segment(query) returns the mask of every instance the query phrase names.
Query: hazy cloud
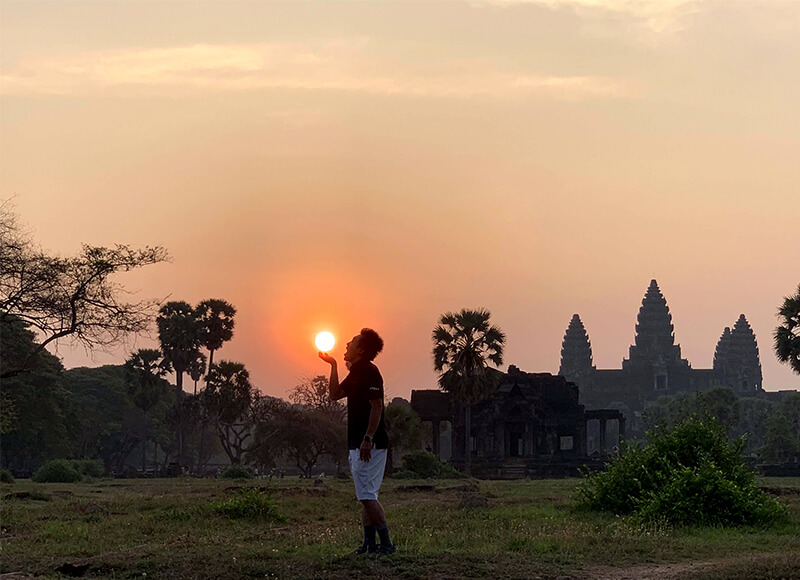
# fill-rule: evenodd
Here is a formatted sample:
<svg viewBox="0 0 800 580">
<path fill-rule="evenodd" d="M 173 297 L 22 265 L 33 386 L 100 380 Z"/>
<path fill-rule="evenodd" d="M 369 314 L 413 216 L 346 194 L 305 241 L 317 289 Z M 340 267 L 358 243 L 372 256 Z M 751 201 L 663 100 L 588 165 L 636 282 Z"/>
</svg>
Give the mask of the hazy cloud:
<svg viewBox="0 0 800 580">
<path fill-rule="evenodd" d="M 511 6 L 525 4 L 532 4 L 554 9 L 571 9 L 581 17 L 594 18 L 606 16 L 627 16 L 632 22 L 643 26 L 652 33 L 663 34 L 673 32 L 681 28 L 681 18 L 699 11 L 699 4 L 704 0 L 474 0 L 473 5 L 490 5 Z"/>
<path fill-rule="evenodd" d="M 0 77 L 0 91 L 6 95 L 29 96 L 63 95 L 67 96 L 106 95 L 121 96 L 127 93 L 147 91 L 166 96 L 180 96 L 199 91 L 246 91 L 268 89 L 285 89 L 327 91 L 344 91 L 374 94 L 451 98 L 480 96 L 509 97 L 532 94 L 554 99 L 577 100 L 604 98 L 637 98 L 641 90 L 628 80 L 598 76 L 538 75 L 530 71 L 509 72 L 486 60 L 462 61 L 442 64 L 433 71 L 394 61 L 384 63 L 371 51 L 366 50 L 368 43 L 364 38 L 310 46 L 301 44 L 275 43 L 252 45 L 227 45 L 201 44 L 179 47 L 86 52 L 47 59 L 24 61 Z"/>
</svg>

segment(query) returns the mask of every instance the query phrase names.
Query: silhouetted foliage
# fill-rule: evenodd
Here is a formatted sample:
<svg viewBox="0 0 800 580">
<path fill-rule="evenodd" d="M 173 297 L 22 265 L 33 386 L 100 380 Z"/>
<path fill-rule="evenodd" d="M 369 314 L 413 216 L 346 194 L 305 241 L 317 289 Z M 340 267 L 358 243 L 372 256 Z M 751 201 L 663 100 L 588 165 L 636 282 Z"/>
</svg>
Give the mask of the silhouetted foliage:
<svg viewBox="0 0 800 580">
<path fill-rule="evenodd" d="M 742 460 L 743 439 L 729 442 L 726 437 L 725 428 L 714 420 L 702 420 L 693 416 L 669 430 L 663 428 L 647 433 L 647 446 L 624 446 L 621 454 L 614 458 L 605 471 L 587 476 L 578 488 L 579 503 L 589 509 L 636 516 L 645 521 L 659 521 L 677 525 L 704 525 L 719 526 L 742 525 L 766 525 L 785 518 L 786 509 L 758 488 L 753 473 Z"/>
<path fill-rule="evenodd" d="M 44 463 L 32 476 L 33 481 L 39 483 L 71 483 L 81 481 L 83 477 L 69 460 L 63 459 L 56 459 Z"/>
<path fill-rule="evenodd" d="M 313 469 L 321 457 L 327 455 L 331 457 L 340 470 L 347 458 L 347 437 L 345 424 L 320 410 L 297 405 L 285 406 L 279 414 L 276 424 L 276 438 L 273 442 L 274 447 L 282 454 L 292 459 L 305 476 L 310 477 Z"/>
<path fill-rule="evenodd" d="M 140 349 L 130 355 L 125 364 L 125 381 L 130 395 L 135 405 L 142 410 L 144 415 L 142 441 L 143 445 L 142 462 L 142 472 L 146 471 L 146 461 L 148 413 L 161 399 L 169 385 L 164 378 L 168 371 L 168 367 L 163 360 L 161 352 L 155 349 Z"/>
<path fill-rule="evenodd" d="M 160 246 L 135 249 L 120 244 L 112 248 L 84 245 L 79 255 L 67 258 L 48 255 L 36 246 L 20 227 L 16 216 L 6 202 L 0 205 L 0 327 L 18 320 L 36 330 L 40 338 L 34 349 L 4 365 L 0 378 L 8 378 L 30 369 L 35 357 L 54 341 L 67 337 L 91 350 L 116 344 L 130 334 L 145 331 L 150 324 L 158 301 L 124 302 L 125 289 L 111 280 L 113 275 L 168 260 L 168 253 Z"/>
<path fill-rule="evenodd" d="M 397 397 L 384 409 L 384 419 L 389 439 L 387 458 L 387 473 L 393 473 L 393 460 L 397 453 L 419 449 L 422 436 L 422 426 L 419 416 L 411 407 L 409 402 Z"/>
<path fill-rule="evenodd" d="M 784 363 L 788 363 L 795 373 L 800 374 L 800 283 L 795 294 L 786 297 L 778 310 L 778 315 L 780 319 L 780 324 L 774 332 L 774 349 L 778 360 Z"/>
<path fill-rule="evenodd" d="M 209 350 L 209 368 L 213 363 L 214 352 L 222 347 L 223 343 L 233 339 L 234 319 L 236 312 L 235 307 L 223 299 L 208 299 L 199 303 L 195 311 L 202 328 L 201 337 L 202 344 Z"/>
<path fill-rule="evenodd" d="M 203 328 L 190 304 L 184 301 L 171 301 L 161 306 L 157 319 L 158 335 L 165 361 L 171 366 L 176 375 L 176 403 L 178 431 L 178 463 L 184 466 L 184 456 L 183 452 L 184 436 L 180 402 L 183 395 L 183 376 L 201 356 L 200 350 L 202 343 L 202 336 Z"/>
<path fill-rule="evenodd" d="M 792 454 L 800 451 L 800 442 L 794 434 L 791 421 L 786 417 L 780 414 L 769 417 L 766 421 L 766 428 L 763 445 L 757 449 L 756 453 L 760 461 L 767 463 L 777 463 L 788 460 Z"/>
<path fill-rule="evenodd" d="M 233 464 L 222 470 L 221 477 L 228 479 L 248 479 L 253 477 L 249 470 L 240 464 Z"/>
<path fill-rule="evenodd" d="M 704 392 L 661 397 L 644 411 L 644 423 L 649 430 L 661 426 L 672 427 L 682 422 L 687 417 L 693 414 L 703 418 L 714 418 L 729 431 L 740 423 L 740 398 L 729 388 L 717 388 L 710 391 Z"/>
<path fill-rule="evenodd" d="M 217 364 L 212 365 L 206 379 L 206 386 L 201 396 L 202 404 L 216 423 L 221 444 L 232 463 L 241 463 L 244 454 L 251 450 L 252 444 L 246 442 L 252 437 L 255 424 L 252 407 L 255 395 L 250 381 L 248 372 L 243 364 L 224 360 Z"/>
<path fill-rule="evenodd" d="M 398 472 L 395 477 L 403 479 L 414 478 L 458 478 L 466 476 L 456 470 L 449 464 L 443 462 L 433 453 L 423 450 L 415 450 L 402 456 L 402 471 Z"/>
<path fill-rule="evenodd" d="M 72 442 L 77 429 L 72 417 L 74 406 L 62 384 L 64 369 L 59 359 L 45 350 L 39 350 L 33 333 L 25 322 L 16 318 L 8 318 L 5 323 L 0 324 L 0 368 L 13 367 L 21 360 L 27 360 L 28 371 L 2 378 L 2 444 L 3 464 L 15 470 L 31 471 L 42 461 L 71 455 Z"/>
<path fill-rule="evenodd" d="M 312 378 L 307 378 L 290 390 L 289 395 L 289 400 L 294 403 L 305 407 L 309 409 L 315 409 L 328 416 L 333 420 L 343 422 L 346 416 L 346 406 L 340 401 L 331 400 L 329 393 L 329 378 L 323 375 L 318 375 Z"/>
<path fill-rule="evenodd" d="M 441 373 L 438 382 L 441 389 L 451 394 L 455 400 L 465 406 L 465 448 L 466 472 L 470 474 L 471 458 L 470 444 L 471 424 L 471 406 L 491 394 L 498 384 L 499 373 L 488 366 L 490 363 L 498 367 L 502 364 L 505 341 L 505 335 L 499 328 L 489 324 L 490 312 L 484 309 L 473 310 L 463 309 L 456 313 L 448 312 L 442 315 L 432 334 L 433 346 L 434 370 Z"/>
</svg>

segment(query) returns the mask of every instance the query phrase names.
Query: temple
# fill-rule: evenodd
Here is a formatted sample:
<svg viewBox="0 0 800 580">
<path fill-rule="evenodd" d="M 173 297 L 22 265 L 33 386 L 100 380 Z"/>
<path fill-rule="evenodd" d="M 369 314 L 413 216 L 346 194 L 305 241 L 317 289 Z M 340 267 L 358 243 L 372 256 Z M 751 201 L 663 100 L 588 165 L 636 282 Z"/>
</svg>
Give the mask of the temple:
<svg viewBox="0 0 800 580">
<path fill-rule="evenodd" d="M 638 313 L 634 345 L 630 346 L 628 357 L 623 359 L 620 369 L 597 369 L 593 364 L 589 337 L 579 316 L 574 314 L 564 336 L 559 374 L 580 387 L 581 403 L 589 407 L 608 407 L 618 409 L 630 420 L 629 427 L 638 435 L 642 429 L 641 415 L 648 402 L 664 395 L 703 391 L 719 387 L 729 387 L 741 396 L 755 396 L 762 392 L 762 375 L 756 338 L 744 315 L 740 315 L 733 329 L 725 328 L 716 348 L 713 369 L 694 369 L 686 359 L 682 358 L 680 345 L 675 343 L 674 327 L 668 305 L 655 280 L 651 280 Z"/>
<path fill-rule="evenodd" d="M 625 417 L 617 409 L 587 410 L 579 401 L 578 387 L 564 378 L 546 373 L 526 373 L 511 364 L 507 373 L 501 373 L 497 390 L 484 400 L 472 406 L 470 438 L 466 441 L 464 425 L 464 408 L 453 401 L 449 394 L 436 390 L 413 390 L 410 403 L 423 422 L 431 425 L 428 440 L 431 450 L 444 459 L 449 459 L 459 470 L 464 468 L 467 448 L 471 456 L 472 474 L 477 477 L 503 479 L 576 475 L 594 458 L 597 467 L 601 467 L 603 458 L 617 448 L 625 435 Z M 446 447 L 451 454 L 442 453 Z"/>
<path fill-rule="evenodd" d="M 600 466 L 608 455 L 615 452 L 626 435 L 643 436 L 642 413 L 648 404 L 661 396 L 729 387 L 742 397 L 763 394 L 761 369 L 755 336 L 743 313 L 731 329 L 725 328 L 716 348 L 713 369 L 695 369 L 682 357 L 680 345 L 676 344 L 672 316 L 656 281 L 652 279 L 642 301 L 635 328 L 635 340 L 619 369 L 597 369 L 593 361 L 591 341 L 579 314 L 573 315 L 563 338 L 559 374 L 523 372 L 512 364 L 506 373 L 500 373 L 496 392 L 471 407 L 471 433 L 466 437 L 464 407 L 455 403 L 449 394 L 436 390 L 412 390 L 411 405 L 429 430 L 426 445 L 442 459 L 449 460 L 458 468 L 464 468 L 468 452 L 473 475 L 485 478 L 551 477 L 578 474 L 580 469 Z"/>
</svg>

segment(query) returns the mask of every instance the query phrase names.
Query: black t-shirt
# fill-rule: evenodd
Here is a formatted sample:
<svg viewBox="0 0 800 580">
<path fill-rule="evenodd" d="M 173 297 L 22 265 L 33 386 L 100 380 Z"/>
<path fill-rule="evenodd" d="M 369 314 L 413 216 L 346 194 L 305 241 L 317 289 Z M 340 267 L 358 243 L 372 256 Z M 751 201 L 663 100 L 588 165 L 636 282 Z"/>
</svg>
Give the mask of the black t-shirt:
<svg viewBox="0 0 800 580">
<path fill-rule="evenodd" d="M 348 423 L 348 449 L 358 449 L 361 445 L 364 436 L 367 432 L 371 407 L 370 400 L 377 399 L 383 401 L 384 393 L 382 377 L 377 367 L 370 361 L 362 360 L 352 365 L 348 375 L 340 384 L 347 397 Z M 388 445 L 388 437 L 384 421 L 384 415 L 382 410 L 379 424 L 373 438 L 373 447 L 377 449 L 386 449 Z"/>
</svg>

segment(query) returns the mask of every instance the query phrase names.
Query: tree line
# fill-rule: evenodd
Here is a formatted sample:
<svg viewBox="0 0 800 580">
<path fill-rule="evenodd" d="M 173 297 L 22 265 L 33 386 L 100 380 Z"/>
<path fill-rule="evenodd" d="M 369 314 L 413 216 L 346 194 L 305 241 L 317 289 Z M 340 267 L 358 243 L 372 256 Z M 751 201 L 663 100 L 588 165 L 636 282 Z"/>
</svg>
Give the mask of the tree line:
<svg viewBox="0 0 800 580">
<path fill-rule="evenodd" d="M 184 301 L 125 301 L 125 289 L 111 279 L 114 275 L 171 260 L 162 247 L 136 249 L 121 245 L 110 248 L 85 245 L 77 256 L 62 258 L 41 250 L 21 226 L 7 202 L 0 205 L 0 433 L 3 437 L 2 464 L 27 466 L 46 457 L 101 457 L 109 467 L 121 467 L 137 446 L 152 443 L 154 454 L 181 467 L 200 468 L 216 453 L 222 450 L 234 465 L 246 461 L 263 466 L 274 464 L 278 456 L 289 456 L 307 474 L 321 457 L 330 456 L 340 467 L 344 459 L 344 408 L 326 399 L 326 377 L 315 377 L 294 388 L 289 401 L 263 396 L 252 384 L 244 363 L 225 360 L 214 363 L 214 354 L 233 337 L 236 309 L 224 299 L 207 299 L 194 306 Z M 433 366 L 441 389 L 450 393 L 464 411 L 465 441 L 469 442 L 471 406 L 492 394 L 498 385 L 506 338 L 484 309 L 443 313 L 432 333 Z M 135 350 L 123 366 L 65 370 L 59 359 L 45 349 L 63 338 L 90 350 L 118 345 L 129 335 L 146 331 L 155 320 L 160 348 Z M 796 295 L 786 297 L 778 312 L 781 323 L 773 335 L 776 357 L 800 375 L 800 285 Z M 409 427 L 399 428 L 396 447 L 410 446 L 420 435 L 408 407 L 399 403 L 387 406 L 387 419 Z M 698 404 L 699 398 L 653 404 L 650 417 L 684 412 L 687 405 Z M 786 423 L 754 421 L 753 426 L 770 427 L 764 438 L 787 432 Z M 745 415 L 764 416 L 759 404 L 744 403 Z M 186 376 L 195 383 L 191 395 L 183 389 Z M 174 372 L 176 383 L 172 389 L 165 376 Z M 796 433 L 796 416 L 785 415 Z M 142 450 L 142 467 L 146 467 L 146 449 Z M 470 454 L 466 453 L 466 470 L 470 470 Z M 795 445 L 787 438 L 786 450 Z M 138 431 L 131 424 L 141 420 Z"/>
</svg>

